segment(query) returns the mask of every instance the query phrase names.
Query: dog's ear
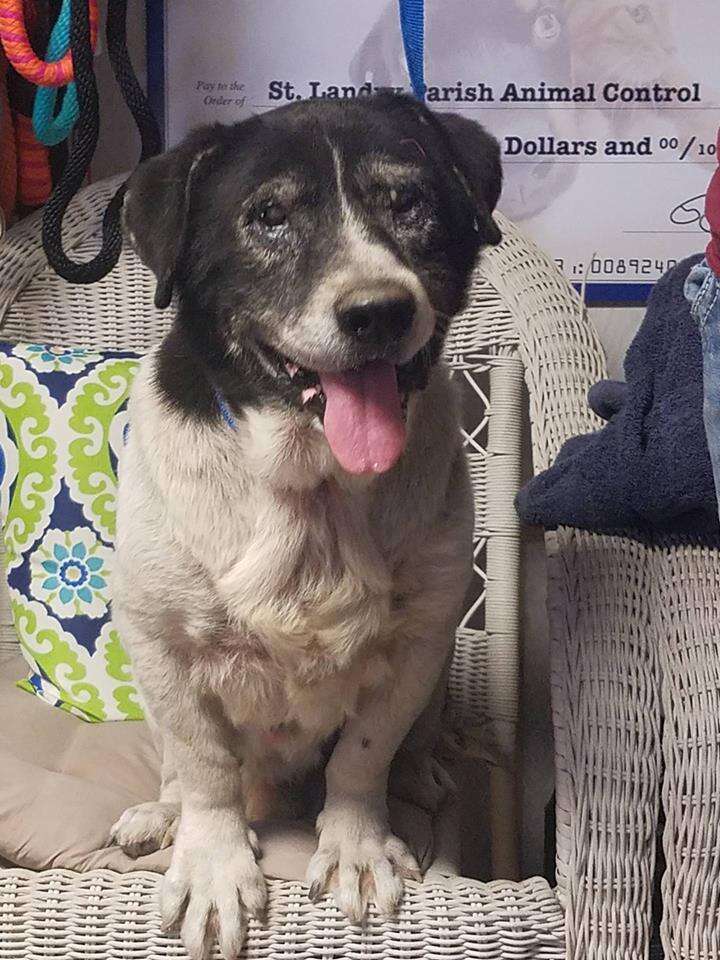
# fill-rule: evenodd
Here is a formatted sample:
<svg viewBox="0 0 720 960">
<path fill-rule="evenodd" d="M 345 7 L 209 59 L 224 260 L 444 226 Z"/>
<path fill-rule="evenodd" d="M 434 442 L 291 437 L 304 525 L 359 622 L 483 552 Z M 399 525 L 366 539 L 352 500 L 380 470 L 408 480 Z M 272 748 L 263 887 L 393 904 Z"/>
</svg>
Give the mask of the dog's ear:
<svg viewBox="0 0 720 960">
<path fill-rule="evenodd" d="M 490 212 L 494 211 L 502 190 L 502 173 L 500 145 L 496 139 L 478 123 L 460 115 L 452 113 L 444 113 L 436 115 L 451 140 L 469 185 L 483 200 Z"/>
<path fill-rule="evenodd" d="M 409 96 L 390 93 L 379 93 L 373 100 L 382 109 L 393 111 L 406 118 L 411 115 L 420 128 L 435 134 L 429 137 L 421 135 L 418 139 L 428 145 L 438 164 L 456 181 L 471 204 L 474 216 L 473 227 L 482 243 L 495 245 L 501 241 L 502 235 L 492 216 L 502 189 L 501 151 L 498 141 L 478 123 L 453 113 L 436 113 L 419 101 Z"/>
<path fill-rule="evenodd" d="M 187 219 L 193 185 L 206 161 L 221 148 L 226 128 L 219 124 L 200 128 L 192 133 L 178 146 L 141 164 L 130 178 L 123 206 L 123 224 L 125 232 L 143 263 L 152 270 L 156 278 L 155 305 L 161 309 L 167 307 L 172 298 L 176 272 L 186 238 Z"/>
<path fill-rule="evenodd" d="M 502 190 L 502 172 L 500 147 L 498 141 L 477 122 L 453 113 L 441 113 L 432 115 L 446 135 L 452 152 L 456 159 L 456 171 L 475 204 L 478 215 L 478 225 L 484 241 L 496 245 L 503 238 L 492 216 Z"/>
</svg>

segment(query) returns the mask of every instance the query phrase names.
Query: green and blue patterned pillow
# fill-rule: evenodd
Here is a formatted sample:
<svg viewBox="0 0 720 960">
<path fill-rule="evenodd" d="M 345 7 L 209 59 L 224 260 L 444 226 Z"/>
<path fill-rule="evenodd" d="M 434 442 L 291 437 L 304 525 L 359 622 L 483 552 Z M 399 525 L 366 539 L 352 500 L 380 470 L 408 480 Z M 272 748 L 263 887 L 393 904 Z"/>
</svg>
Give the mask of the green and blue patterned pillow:
<svg viewBox="0 0 720 960">
<path fill-rule="evenodd" d="M 89 721 L 140 719 L 143 712 L 132 680 L 129 660 L 111 620 L 109 603 L 116 516 L 117 460 L 127 425 L 127 399 L 138 365 L 138 355 L 122 352 L 95 352 L 81 348 L 0 343 L 0 515 L 2 519 L 11 610 L 22 651 L 31 672 L 19 685 L 48 702 Z"/>
</svg>

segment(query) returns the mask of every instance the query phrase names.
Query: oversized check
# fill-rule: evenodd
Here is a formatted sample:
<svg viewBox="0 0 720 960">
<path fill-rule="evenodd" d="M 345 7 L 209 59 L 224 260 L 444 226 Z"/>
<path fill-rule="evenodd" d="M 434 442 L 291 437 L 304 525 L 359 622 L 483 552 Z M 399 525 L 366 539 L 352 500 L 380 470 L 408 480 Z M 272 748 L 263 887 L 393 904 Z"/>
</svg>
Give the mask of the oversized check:
<svg viewBox="0 0 720 960">
<path fill-rule="evenodd" d="M 500 207 L 554 256 L 573 282 L 586 282 L 590 301 L 637 302 L 645 298 L 649 285 L 677 260 L 704 247 L 707 227 L 703 217 L 704 194 L 715 160 L 716 133 L 720 122 L 720 2 L 705 0 L 425 0 L 427 102 L 435 109 L 457 111 L 483 123 L 502 143 L 506 179 Z M 231 122 L 305 97 L 344 98 L 365 96 L 379 88 L 409 89 L 396 0 L 150 0 L 149 81 L 155 104 L 161 106 L 167 144 L 176 143 L 192 126 L 209 121 Z"/>
</svg>

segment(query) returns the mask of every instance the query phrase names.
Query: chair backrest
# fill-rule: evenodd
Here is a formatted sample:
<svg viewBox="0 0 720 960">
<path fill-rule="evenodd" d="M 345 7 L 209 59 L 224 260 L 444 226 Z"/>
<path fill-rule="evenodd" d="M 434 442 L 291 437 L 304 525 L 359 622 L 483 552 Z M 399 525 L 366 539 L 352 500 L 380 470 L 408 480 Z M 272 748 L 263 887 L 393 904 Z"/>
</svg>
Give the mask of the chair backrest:
<svg viewBox="0 0 720 960">
<path fill-rule="evenodd" d="M 557 373 L 537 368 L 533 361 L 533 325 L 543 337 L 573 337 L 572 318 L 582 314 L 580 302 L 554 264 L 500 215 L 503 242 L 483 252 L 474 273 L 466 309 L 452 323 L 445 354 L 465 392 L 463 436 L 470 464 L 475 500 L 474 581 L 459 630 L 450 678 L 449 711 L 455 722 L 482 730 L 483 750 L 491 757 L 491 835 L 493 839 L 493 870 L 497 877 L 517 874 L 516 768 L 519 676 L 519 577 L 520 529 L 513 502 L 520 483 L 525 366 L 540 387 L 533 391 L 532 419 L 541 424 L 543 380 Z M 72 286 L 55 275 L 48 266 L 41 247 L 39 214 L 12 228 L 0 248 L 0 317 L 3 339 L 145 351 L 162 338 L 172 320 L 172 310 L 161 312 L 153 307 L 154 280 L 131 250 L 124 250 L 118 266 L 103 281 L 89 286 Z M 65 222 L 66 244 L 75 258 L 88 258 L 98 249 L 101 215 L 119 180 L 111 179 L 86 188 L 71 206 Z M 536 465 L 545 466 L 560 439 L 544 430 L 534 438 Z M 4 589 L 0 611 L 0 645 L 16 643 Z M 568 389 L 568 416 L 578 396 Z M 600 355 L 593 343 L 588 353 Z"/>
<path fill-rule="evenodd" d="M 490 790 L 489 819 L 493 876 L 518 877 L 517 759 L 518 755 L 520 652 L 520 524 L 513 504 L 520 484 L 523 424 L 529 412 L 534 470 L 542 470 L 551 463 L 565 439 L 594 428 L 597 422 L 586 406 L 587 387 L 604 375 L 603 352 L 580 299 L 554 262 L 502 215 L 496 216 L 504 238 L 499 246 L 484 250 L 476 266 L 466 310 L 454 321 L 446 350 L 452 366 L 482 402 L 470 406 L 464 433 L 475 493 L 475 557 L 476 591 L 459 633 L 451 678 L 452 699 L 463 720 L 482 724 L 482 748 L 489 761 Z"/>
</svg>

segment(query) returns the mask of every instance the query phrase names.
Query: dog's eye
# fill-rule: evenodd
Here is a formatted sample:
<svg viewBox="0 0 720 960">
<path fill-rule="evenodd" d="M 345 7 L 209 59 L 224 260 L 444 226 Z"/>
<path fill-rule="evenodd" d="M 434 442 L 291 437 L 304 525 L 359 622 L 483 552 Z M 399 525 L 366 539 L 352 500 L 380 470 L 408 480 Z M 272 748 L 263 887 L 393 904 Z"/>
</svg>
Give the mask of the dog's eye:
<svg viewBox="0 0 720 960">
<path fill-rule="evenodd" d="M 409 212 L 420 202 L 421 196 L 419 189 L 413 185 L 404 186 L 391 188 L 388 193 L 387 201 L 390 209 L 395 213 L 401 215 Z"/>
<path fill-rule="evenodd" d="M 285 210 L 279 203 L 269 202 L 264 204 L 257 210 L 255 219 L 263 226 L 269 229 L 277 228 L 285 224 L 287 220 L 287 215 Z"/>
<path fill-rule="evenodd" d="M 628 7 L 628 11 L 631 17 L 636 23 L 641 24 L 645 23 L 650 19 L 651 13 L 649 6 L 645 3 Z"/>
</svg>

